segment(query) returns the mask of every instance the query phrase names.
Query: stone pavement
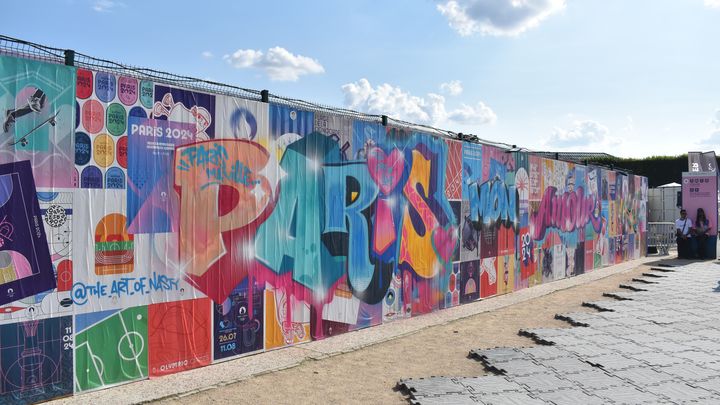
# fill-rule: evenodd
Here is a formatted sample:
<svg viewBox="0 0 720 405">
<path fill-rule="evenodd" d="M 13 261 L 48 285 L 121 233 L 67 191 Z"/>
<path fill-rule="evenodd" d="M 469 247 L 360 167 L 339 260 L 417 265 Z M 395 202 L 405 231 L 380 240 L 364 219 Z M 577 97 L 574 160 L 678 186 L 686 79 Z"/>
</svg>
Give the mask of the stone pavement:
<svg viewBox="0 0 720 405">
<path fill-rule="evenodd" d="M 669 403 L 720 404 L 720 262 L 703 262 L 674 267 L 657 267 L 616 291 L 605 293 L 609 300 L 590 302 L 582 304 L 598 311 L 558 314 L 556 318 L 568 321 L 574 327 L 562 329 L 542 329 L 520 330 L 520 334 L 532 338 L 539 346 L 523 348 L 500 348 L 471 351 L 469 356 L 481 362 L 492 375 L 462 378 L 437 377 L 401 380 L 397 387 L 415 404 L 585 404 L 660 404 Z"/>
</svg>

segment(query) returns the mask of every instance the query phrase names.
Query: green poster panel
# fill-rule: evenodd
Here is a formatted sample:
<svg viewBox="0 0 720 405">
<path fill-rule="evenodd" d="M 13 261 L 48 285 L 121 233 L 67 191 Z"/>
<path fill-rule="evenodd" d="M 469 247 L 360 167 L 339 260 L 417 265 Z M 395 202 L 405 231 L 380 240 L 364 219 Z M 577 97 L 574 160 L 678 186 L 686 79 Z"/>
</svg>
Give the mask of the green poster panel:
<svg viewBox="0 0 720 405">
<path fill-rule="evenodd" d="M 75 69 L 66 66 L 0 55 L 0 138 L 4 141 L 0 151 L 0 163 L 30 160 L 35 181 L 37 187 L 75 187 L 73 182 L 74 166 L 74 147 L 73 138 L 75 126 Z"/>
<path fill-rule="evenodd" d="M 148 313 L 146 305 L 118 311 L 106 311 L 80 315 L 76 315 L 76 321 L 83 329 L 77 333 L 75 344 L 75 371 L 76 391 L 83 391 L 106 387 L 134 380 L 147 378 L 148 374 Z"/>
</svg>

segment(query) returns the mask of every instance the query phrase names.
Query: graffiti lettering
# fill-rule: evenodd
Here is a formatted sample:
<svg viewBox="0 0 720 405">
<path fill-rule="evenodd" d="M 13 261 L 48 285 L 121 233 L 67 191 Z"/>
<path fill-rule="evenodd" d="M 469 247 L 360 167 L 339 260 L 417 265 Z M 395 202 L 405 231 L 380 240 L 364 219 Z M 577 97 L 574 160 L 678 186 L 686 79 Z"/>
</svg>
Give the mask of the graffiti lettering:
<svg viewBox="0 0 720 405">
<path fill-rule="evenodd" d="M 182 171 L 188 171 L 192 168 L 199 166 L 205 167 L 209 165 L 216 166 L 224 165 L 229 158 L 229 155 L 226 148 L 221 144 L 213 142 L 211 145 L 201 144 L 184 148 L 180 154 L 180 158 L 176 168 Z"/>
<path fill-rule="evenodd" d="M 517 230 L 519 225 L 519 217 L 518 194 L 515 186 L 509 186 L 502 180 L 497 177 L 480 185 L 476 183 L 469 185 L 470 215 L 470 219 L 476 229 L 480 229 L 480 224 L 502 224 L 503 226 Z"/>
<path fill-rule="evenodd" d="M 252 185 L 260 184 L 260 180 L 249 180 L 253 177 L 250 169 L 239 161 L 235 161 L 232 165 L 229 170 L 224 161 L 219 167 L 205 169 L 208 178 L 214 180 L 214 182 L 219 184 L 226 180 L 238 184 L 248 187 Z"/>
<path fill-rule="evenodd" d="M 564 193 L 558 196 L 556 187 L 550 186 L 546 190 L 543 196 L 538 211 L 532 215 L 531 223 L 533 240 L 539 240 L 543 239 L 548 228 L 554 228 L 558 229 L 562 232 L 571 232 L 577 229 L 580 229 L 590 222 L 597 233 L 601 231 L 601 219 L 599 214 L 593 212 L 597 207 L 597 203 L 596 196 L 590 195 L 585 197 L 583 187 L 577 187 L 575 191 Z"/>
<path fill-rule="evenodd" d="M 323 204 L 323 173 L 322 166 L 327 162 L 340 162 L 340 153 L 336 142 L 319 133 L 312 133 L 288 147 L 280 162 L 281 169 L 291 174 L 280 181 L 281 194 L 273 212 L 258 229 L 255 244 L 255 256 L 266 266 L 278 274 L 292 272 L 293 280 L 322 296 L 343 274 L 342 263 L 331 259 L 331 255 L 321 240 L 323 229 L 316 217 L 327 218 Z M 340 201 L 331 199 L 335 213 L 342 210 Z"/>
<path fill-rule="evenodd" d="M 521 260 L 523 264 L 528 265 L 533 261 L 533 242 L 531 237 L 529 233 L 524 233 L 521 238 Z"/>
<path fill-rule="evenodd" d="M 369 255 L 369 224 L 362 212 L 374 202 L 378 194 L 378 188 L 373 181 L 363 161 L 355 164 L 341 165 L 329 165 L 324 168 L 325 181 L 326 209 L 325 208 L 326 222 L 322 235 L 327 235 L 332 232 L 340 232 L 348 235 L 347 253 L 348 261 L 348 276 L 353 288 L 363 291 L 367 289 L 372 279 L 375 268 L 370 262 Z M 347 183 L 351 180 L 359 187 L 355 200 L 347 204 L 345 199 L 350 188 Z"/>
<path fill-rule="evenodd" d="M 227 249 L 222 239 L 222 233 L 245 226 L 255 220 L 268 204 L 272 196 L 272 188 L 267 178 L 259 174 L 268 162 L 269 154 L 263 147 L 256 143 L 243 140 L 212 140 L 178 148 L 175 155 L 175 185 L 180 194 L 180 241 L 181 263 L 187 273 L 197 276 L 203 275 L 211 265 L 226 253 Z M 202 220 L 196 220 L 196 212 L 212 207 L 221 207 L 215 215 L 208 215 Z M 233 190 L 236 199 L 229 201 L 221 200 L 221 187 Z"/>
<path fill-rule="evenodd" d="M 411 164 L 409 176 L 403 188 L 403 193 L 409 203 L 402 213 L 401 239 L 399 265 L 409 266 L 420 278 L 430 279 L 440 274 L 444 274 L 454 252 L 459 238 L 457 220 L 451 211 L 444 193 L 445 185 L 443 177 L 437 174 L 439 167 L 444 167 L 446 160 L 446 144 L 439 145 L 432 142 L 428 144 L 418 142 L 411 152 Z"/>
<path fill-rule="evenodd" d="M 178 291 L 180 288 L 180 280 L 166 275 L 153 272 L 150 277 L 123 277 L 115 279 L 110 283 L 103 283 L 99 281 L 94 284 L 85 284 L 78 282 L 73 285 L 71 295 L 74 303 L 81 306 L 86 304 L 90 298 L 116 297 L 131 296 L 136 294 L 140 295 L 144 295 L 160 291 Z"/>
</svg>

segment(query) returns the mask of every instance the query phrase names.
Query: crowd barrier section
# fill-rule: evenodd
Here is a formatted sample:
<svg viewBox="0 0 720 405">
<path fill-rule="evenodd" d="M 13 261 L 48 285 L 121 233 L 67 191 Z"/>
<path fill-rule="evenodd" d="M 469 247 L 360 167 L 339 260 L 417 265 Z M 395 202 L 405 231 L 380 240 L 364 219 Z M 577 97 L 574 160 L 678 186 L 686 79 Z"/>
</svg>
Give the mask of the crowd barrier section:
<svg viewBox="0 0 720 405">
<path fill-rule="evenodd" d="M 0 402 L 31 403 L 175 373 L 250 354 L 298 344 L 435 311 L 588 272 L 646 255 L 647 178 L 601 168 L 547 159 L 528 153 L 443 137 L 421 131 L 282 103 L 264 102 L 189 89 L 153 80 L 5 55 L 0 57 L 0 119 L 3 131 L 0 146 Z"/>
</svg>

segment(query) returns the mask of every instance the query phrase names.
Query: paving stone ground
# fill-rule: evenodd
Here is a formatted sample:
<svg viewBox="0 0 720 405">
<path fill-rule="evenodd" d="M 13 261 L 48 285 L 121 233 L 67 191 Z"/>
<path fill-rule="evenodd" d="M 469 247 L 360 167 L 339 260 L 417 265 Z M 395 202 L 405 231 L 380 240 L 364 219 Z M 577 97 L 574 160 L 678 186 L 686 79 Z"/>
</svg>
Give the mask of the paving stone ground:
<svg viewBox="0 0 720 405">
<path fill-rule="evenodd" d="M 502 348 L 470 350 L 470 357 L 480 361 L 492 375 L 462 378 L 435 377 L 399 380 L 398 386 L 413 404 L 607 404 L 664 404 L 669 403 L 720 404 L 720 265 L 716 262 L 698 262 L 682 266 L 657 268 L 606 294 L 608 299 L 583 304 L 598 311 L 558 314 L 557 318 L 567 321 L 576 327 L 560 329 L 545 328 L 520 330 L 519 334 L 530 338 L 544 346 L 522 348 Z"/>
</svg>

